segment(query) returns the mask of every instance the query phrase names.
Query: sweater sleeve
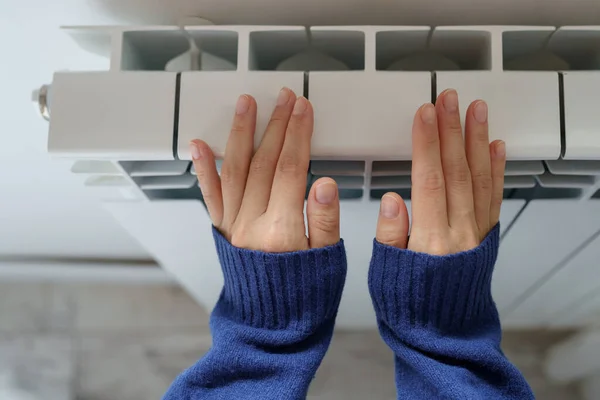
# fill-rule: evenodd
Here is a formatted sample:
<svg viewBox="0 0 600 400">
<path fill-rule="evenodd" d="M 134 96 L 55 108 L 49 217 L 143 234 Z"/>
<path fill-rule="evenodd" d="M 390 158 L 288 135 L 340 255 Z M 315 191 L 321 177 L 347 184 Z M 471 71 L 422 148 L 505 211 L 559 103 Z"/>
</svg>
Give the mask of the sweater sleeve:
<svg viewBox="0 0 600 400">
<path fill-rule="evenodd" d="M 369 288 L 376 313 L 381 336 L 395 354 L 397 399 L 534 399 L 530 388 L 522 375 L 506 358 L 500 348 L 501 330 L 498 313 L 491 295 L 491 279 L 499 244 L 499 225 L 496 225 L 480 245 L 473 250 L 445 256 L 434 256 L 386 246 L 375 241 L 369 273 Z"/>
<path fill-rule="evenodd" d="M 233 246 L 214 228 L 213 233 L 224 277 L 224 288 L 211 317 L 212 348 L 194 365 L 175 379 L 163 399 L 304 399 L 311 381 L 330 343 L 346 274 L 346 259 L 343 241 L 328 247 L 288 253 L 267 253 L 242 249 Z"/>
</svg>

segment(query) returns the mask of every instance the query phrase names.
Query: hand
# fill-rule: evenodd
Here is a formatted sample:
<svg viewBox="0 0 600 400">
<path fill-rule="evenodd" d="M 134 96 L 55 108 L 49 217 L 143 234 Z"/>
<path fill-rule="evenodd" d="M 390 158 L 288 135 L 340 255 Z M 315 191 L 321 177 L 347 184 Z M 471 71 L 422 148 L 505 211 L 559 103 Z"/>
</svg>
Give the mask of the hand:
<svg viewBox="0 0 600 400">
<path fill-rule="evenodd" d="M 498 141 L 489 144 L 487 113 L 487 104 L 480 100 L 472 103 L 466 113 L 465 141 L 463 137 L 456 91 L 449 89 L 439 95 L 435 105 L 425 104 L 416 113 L 413 124 L 412 137 L 413 149 L 411 202 L 412 206 L 412 226 L 409 240 L 409 221 L 406 206 L 400 196 L 394 193 L 386 193 L 382 198 L 376 236 L 378 242 L 401 248 L 437 255 L 445 255 L 468 250 L 477 247 L 499 220 L 500 208 L 502 202 L 506 156 L 504 142 Z"/>
<path fill-rule="evenodd" d="M 193 162 L 208 211 L 215 227 L 236 247 L 267 252 L 283 252 L 303 250 L 336 244 L 340 240 L 339 225 L 339 199 L 336 182 L 329 178 L 321 178 L 312 185 L 307 204 L 308 238 L 304 222 L 304 204 L 310 155 L 310 147 L 313 128 L 313 109 L 309 101 L 303 97 L 296 97 L 293 91 L 283 87 L 279 94 L 276 105 L 259 147 L 254 154 L 254 132 L 256 123 L 257 103 L 250 95 L 241 95 L 237 102 L 232 128 L 227 144 L 220 178 L 217 172 L 214 156 L 209 146 L 201 140 L 195 140 L 190 143 Z"/>
</svg>

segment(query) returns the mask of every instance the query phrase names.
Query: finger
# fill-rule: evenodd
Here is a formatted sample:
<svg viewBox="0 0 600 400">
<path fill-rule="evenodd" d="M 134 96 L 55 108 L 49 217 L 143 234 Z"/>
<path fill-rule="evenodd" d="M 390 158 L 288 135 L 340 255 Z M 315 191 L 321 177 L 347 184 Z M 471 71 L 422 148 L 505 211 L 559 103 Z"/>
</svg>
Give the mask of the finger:
<svg viewBox="0 0 600 400">
<path fill-rule="evenodd" d="M 409 218 L 405 202 L 398 194 L 391 192 L 386 194 L 382 197 L 376 232 L 376 240 L 383 244 L 403 249 L 407 247 L 409 227 Z"/>
<path fill-rule="evenodd" d="M 193 140 L 190 144 L 190 149 L 194 167 L 198 179 L 204 202 L 206 206 L 214 226 L 220 227 L 223 216 L 223 203 L 221 187 L 221 181 L 217 171 L 213 152 L 207 144 L 200 140 Z"/>
<path fill-rule="evenodd" d="M 283 88 L 279 93 L 276 106 L 266 129 L 260 145 L 251 161 L 242 208 L 243 215 L 252 217 L 260 215 L 265 212 L 267 208 L 276 167 L 284 141 L 286 129 L 292 112 L 296 97 L 294 92 L 287 88 Z"/>
<path fill-rule="evenodd" d="M 472 186 L 470 173 L 466 157 L 461 125 L 457 92 L 451 88 L 440 94 L 436 102 L 441 153 L 446 189 L 448 219 L 450 226 L 461 226 L 474 220 L 474 210 Z"/>
<path fill-rule="evenodd" d="M 337 185 L 333 179 L 329 178 L 319 178 L 312 186 L 308 197 L 307 206 L 307 217 L 310 248 L 319 248 L 324 247 L 338 243 L 340 239 L 340 212 L 339 199 Z"/>
<path fill-rule="evenodd" d="M 416 113 L 413 123 L 412 137 L 413 157 L 411 176 L 412 182 L 411 201 L 414 226 L 429 230 L 434 230 L 438 231 L 447 229 L 448 223 L 446 204 L 446 195 L 444 177 L 441 161 L 439 136 L 435 110 L 434 106 L 429 103 L 422 106 Z"/>
<path fill-rule="evenodd" d="M 307 174 L 310 157 L 310 145 L 313 128 L 313 110 L 309 101 L 303 97 L 298 97 L 295 103 L 291 117 L 287 127 L 284 144 L 278 160 L 269 202 L 268 209 L 277 212 L 286 213 L 290 210 L 303 209 L 307 182 Z"/>
<path fill-rule="evenodd" d="M 487 105 L 483 100 L 472 102 L 466 114 L 465 141 L 465 146 L 468 164 L 470 170 L 472 182 L 474 207 L 476 221 L 480 231 L 485 234 L 490 229 L 490 208 L 492 192 L 492 182 L 490 158 L 488 127 L 488 109 Z"/>
<path fill-rule="evenodd" d="M 492 191 L 490 214 L 490 228 L 496 225 L 499 220 L 503 196 L 504 182 L 504 175 L 506 160 L 506 155 L 505 142 L 498 140 L 490 144 L 489 148 L 491 159 Z"/>
<path fill-rule="evenodd" d="M 223 217 L 223 223 L 225 227 L 232 225 L 237 217 L 242 201 L 246 183 L 250 161 L 253 153 L 254 143 L 254 133 L 256 122 L 256 111 L 257 109 L 255 100 L 250 95 L 243 95 L 238 98 L 234 117 L 232 127 L 226 147 L 221 173 L 224 212 Z"/>
</svg>

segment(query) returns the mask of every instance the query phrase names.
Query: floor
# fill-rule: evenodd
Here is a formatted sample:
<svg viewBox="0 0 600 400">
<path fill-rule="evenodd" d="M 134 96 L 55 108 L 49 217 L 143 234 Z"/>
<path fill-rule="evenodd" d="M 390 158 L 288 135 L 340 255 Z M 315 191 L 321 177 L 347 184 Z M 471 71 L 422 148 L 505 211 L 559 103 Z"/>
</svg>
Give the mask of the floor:
<svg viewBox="0 0 600 400">
<path fill-rule="evenodd" d="M 153 286 L 29 283 L 0 282 L 0 400 L 138 400 L 159 399 L 176 375 L 200 357 L 211 346 L 207 313 L 179 288 L 172 286 Z M 366 399 L 379 400 L 395 398 L 392 358 L 376 331 L 360 332 L 338 332 L 310 390 L 309 399 Z M 564 333 L 527 332 L 506 332 L 503 347 L 508 356 L 521 369 L 541 400 L 579 400 L 575 388 L 552 385 L 544 379 L 540 367 L 544 349 L 564 337 Z"/>
</svg>

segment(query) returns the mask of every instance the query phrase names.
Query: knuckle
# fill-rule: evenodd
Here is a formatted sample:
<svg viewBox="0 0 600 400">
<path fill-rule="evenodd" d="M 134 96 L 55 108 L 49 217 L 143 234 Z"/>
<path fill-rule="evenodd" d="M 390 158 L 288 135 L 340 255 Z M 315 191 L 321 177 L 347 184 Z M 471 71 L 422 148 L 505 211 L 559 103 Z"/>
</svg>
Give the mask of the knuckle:
<svg viewBox="0 0 600 400">
<path fill-rule="evenodd" d="M 278 171 L 283 174 L 296 175 L 300 173 L 301 171 L 299 158 L 293 154 L 282 154 L 279 160 L 277 167 Z"/>
<path fill-rule="evenodd" d="M 422 179 L 422 184 L 423 188 L 429 192 L 436 193 L 442 192 L 444 189 L 444 177 L 442 171 L 435 170 L 431 170 L 424 173 Z"/>
<path fill-rule="evenodd" d="M 280 232 L 273 231 L 269 234 L 265 236 L 260 247 L 264 252 L 272 253 L 273 252 L 280 252 L 287 247 L 285 243 L 286 241 Z"/>
<path fill-rule="evenodd" d="M 456 184 L 465 185 L 469 183 L 471 179 L 471 175 L 469 170 L 466 165 L 464 158 L 460 157 L 455 160 L 451 162 L 447 173 L 449 180 Z"/>
<path fill-rule="evenodd" d="M 489 135 L 487 130 L 485 129 L 479 129 L 475 131 L 475 134 L 471 135 L 470 139 L 474 143 L 484 151 L 488 151 L 489 145 Z"/>
<path fill-rule="evenodd" d="M 433 255 L 446 255 L 451 253 L 450 249 L 447 244 L 438 242 L 437 243 L 433 243 L 431 244 L 429 249 L 427 252 Z"/>
<path fill-rule="evenodd" d="M 473 180 L 475 183 L 476 187 L 483 190 L 491 190 L 493 185 L 493 181 L 492 180 L 491 175 L 485 173 L 480 171 L 480 172 L 475 173 L 473 176 Z"/>
<path fill-rule="evenodd" d="M 248 247 L 249 239 L 250 235 L 248 229 L 245 225 L 238 222 L 233 224 L 229 230 L 231 231 L 231 236 L 230 240 L 231 244 L 237 247 L 244 248 Z"/>
<path fill-rule="evenodd" d="M 464 228 L 454 229 L 452 233 L 453 240 L 454 246 L 453 252 L 457 252 L 466 251 L 470 250 L 478 246 L 480 242 L 479 232 L 475 221 L 470 228 Z"/>
<path fill-rule="evenodd" d="M 276 162 L 278 162 L 274 158 L 267 155 L 261 153 L 257 153 L 253 159 L 251 163 L 250 168 L 251 173 L 260 174 L 273 169 Z"/>
<path fill-rule="evenodd" d="M 206 168 L 202 167 L 200 168 L 195 168 L 196 172 L 197 179 L 201 182 L 204 181 L 208 174 Z"/>
<path fill-rule="evenodd" d="M 232 166 L 228 166 L 224 165 L 221 172 L 221 180 L 224 185 L 228 185 L 234 183 L 237 179 L 238 174 L 239 176 L 239 171 L 238 171 L 234 168 Z"/>
<path fill-rule="evenodd" d="M 281 113 L 276 112 L 272 114 L 272 115 L 267 126 L 267 130 L 275 128 L 277 128 L 283 125 L 287 125 L 289 118 L 288 116 Z"/>
<path fill-rule="evenodd" d="M 426 129 L 423 135 L 424 141 L 426 145 L 430 146 L 435 145 L 439 142 L 439 138 L 438 134 L 437 129 Z"/>
<path fill-rule="evenodd" d="M 447 134 L 452 135 L 461 135 L 462 137 L 462 128 L 460 120 L 457 118 L 452 118 L 447 124 L 445 128 Z"/>
<path fill-rule="evenodd" d="M 240 134 L 244 134 L 247 132 L 248 128 L 247 129 L 247 124 L 240 120 L 236 118 L 232 125 L 230 133 L 232 135 Z"/>
<path fill-rule="evenodd" d="M 339 228 L 339 219 L 336 214 L 328 213 L 323 213 L 319 214 L 311 215 L 310 223 L 313 229 L 324 232 L 329 233 L 336 232 Z"/>
<path fill-rule="evenodd" d="M 439 256 L 450 254 L 453 252 L 450 246 L 450 242 L 448 238 L 444 238 L 433 235 L 427 235 L 424 237 L 418 237 L 411 234 L 410 245 L 411 250 Z"/>
</svg>

